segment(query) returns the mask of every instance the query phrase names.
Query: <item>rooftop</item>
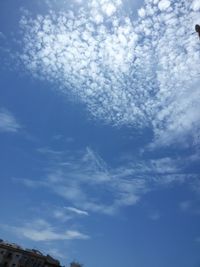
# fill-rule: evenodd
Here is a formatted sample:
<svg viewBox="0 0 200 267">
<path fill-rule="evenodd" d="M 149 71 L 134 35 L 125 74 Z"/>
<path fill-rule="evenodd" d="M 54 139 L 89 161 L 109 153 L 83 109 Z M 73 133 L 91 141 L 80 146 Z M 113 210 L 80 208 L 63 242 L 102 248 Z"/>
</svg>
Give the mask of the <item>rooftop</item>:
<svg viewBox="0 0 200 267">
<path fill-rule="evenodd" d="M 29 253 L 33 255 L 33 254 L 38 257 L 38 256 L 41 257 L 46 258 L 46 261 L 52 264 L 59 265 L 60 265 L 60 262 L 49 255 L 44 255 L 43 253 L 36 249 L 32 249 L 24 248 L 18 245 L 18 244 L 7 242 L 9 241 L 5 241 L 1 239 L 0 240 L 0 246 L 2 246 L 10 248 L 17 250 L 20 250 L 24 252 Z"/>
</svg>

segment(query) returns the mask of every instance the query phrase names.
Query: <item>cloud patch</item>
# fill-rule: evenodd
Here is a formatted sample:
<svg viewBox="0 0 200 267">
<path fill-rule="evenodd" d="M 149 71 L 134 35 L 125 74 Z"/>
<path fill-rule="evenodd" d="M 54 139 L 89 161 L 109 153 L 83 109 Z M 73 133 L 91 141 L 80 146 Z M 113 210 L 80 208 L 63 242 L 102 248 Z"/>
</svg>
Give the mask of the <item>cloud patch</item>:
<svg viewBox="0 0 200 267">
<path fill-rule="evenodd" d="M 77 9 L 76 13 L 73 9 L 64 11 L 55 11 L 49 10 L 46 15 L 39 15 L 35 17 L 26 12 L 22 17 L 20 23 L 22 34 L 22 49 L 18 58 L 26 69 L 35 77 L 47 80 L 58 85 L 62 93 L 70 98 L 83 102 L 92 116 L 110 124 L 119 126 L 126 125 L 137 127 L 151 127 L 158 142 L 163 145 L 174 142 L 180 134 L 184 140 L 188 136 L 192 138 L 195 132 L 199 132 L 200 107 L 199 85 L 200 53 L 198 36 L 191 35 L 194 29 L 194 25 L 199 22 L 199 6 L 198 1 L 174 1 L 164 0 L 158 1 L 146 0 L 144 6 L 138 11 L 139 17 L 135 22 L 130 14 L 125 13 L 121 0 L 90 0 L 85 4 Z"/>
<path fill-rule="evenodd" d="M 58 231 L 46 221 L 41 219 L 40 219 L 30 222 L 23 224 L 25 225 L 19 226 L 11 226 L 7 225 L 7 226 L 3 225 L 3 228 L 10 230 L 20 237 L 23 237 L 29 239 L 33 241 L 42 242 L 64 240 L 88 239 L 90 237 L 87 235 L 83 234 L 78 231 L 74 230 Z"/>
<path fill-rule="evenodd" d="M 63 154 L 59 159 L 55 158 L 52 166 L 49 166 L 49 171 L 47 175 L 38 181 L 26 179 L 17 181 L 34 190 L 34 188 L 42 187 L 54 194 L 61 196 L 66 202 L 68 206 L 54 211 L 54 215 L 58 220 L 66 221 L 76 216 L 86 216 L 90 213 L 96 213 L 112 215 L 120 211 L 122 208 L 135 205 L 149 192 L 158 190 L 162 187 L 166 187 L 188 183 L 192 186 L 198 182 L 198 173 L 185 171 L 193 159 L 187 158 L 164 158 L 140 160 L 129 162 L 116 168 L 112 168 L 106 165 L 102 158 L 89 147 L 84 151 L 79 151 L 78 156 L 71 153 L 68 155 Z M 63 164 L 65 159 L 68 164 Z M 50 152 L 50 157 L 53 157 Z M 194 165 L 196 160 L 194 159 Z"/>
<path fill-rule="evenodd" d="M 169 8 L 171 4 L 169 0 L 161 0 L 158 4 L 158 9 L 159 7 L 160 11 L 164 11 L 168 9 Z"/>
<path fill-rule="evenodd" d="M 16 119 L 13 115 L 12 113 L 7 110 L 2 108 L 1 110 L 0 108 L 0 132 L 6 132 L 13 133 L 17 133 L 21 128 L 20 124 L 18 123 Z"/>
<path fill-rule="evenodd" d="M 74 207 L 66 207 L 67 210 L 78 215 L 87 216 L 89 215 L 88 212 L 78 209 Z"/>
</svg>

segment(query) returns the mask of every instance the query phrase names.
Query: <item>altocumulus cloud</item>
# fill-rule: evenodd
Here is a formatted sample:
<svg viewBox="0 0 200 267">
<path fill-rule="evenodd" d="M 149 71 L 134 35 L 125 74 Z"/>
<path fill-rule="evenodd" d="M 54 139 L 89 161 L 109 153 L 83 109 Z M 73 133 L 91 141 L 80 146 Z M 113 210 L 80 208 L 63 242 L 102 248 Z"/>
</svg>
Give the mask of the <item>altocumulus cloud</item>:
<svg viewBox="0 0 200 267">
<path fill-rule="evenodd" d="M 183 140 L 189 136 L 194 138 L 194 133 L 199 132 L 200 106 L 199 79 L 200 60 L 199 62 L 200 52 L 198 38 L 191 34 L 196 23 L 198 23 L 200 6 L 197 0 L 190 1 L 184 0 L 175 1 L 165 0 L 146 0 L 143 6 L 138 12 L 138 18 L 135 22 L 130 15 L 125 13 L 122 0 L 90 0 L 76 11 L 68 9 L 62 12 L 49 10 L 46 14 L 34 16 L 27 12 L 21 17 L 20 25 L 22 32 L 22 48 L 19 58 L 23 65 L 33 76 L 59 84 L 61 93 L 74 97 L 85 104 L 92 116 L 112 125 L 130 125 L 136 127 L 152 127 L 157 144 L 166 144 L 178 139 Z"/>
</svg>

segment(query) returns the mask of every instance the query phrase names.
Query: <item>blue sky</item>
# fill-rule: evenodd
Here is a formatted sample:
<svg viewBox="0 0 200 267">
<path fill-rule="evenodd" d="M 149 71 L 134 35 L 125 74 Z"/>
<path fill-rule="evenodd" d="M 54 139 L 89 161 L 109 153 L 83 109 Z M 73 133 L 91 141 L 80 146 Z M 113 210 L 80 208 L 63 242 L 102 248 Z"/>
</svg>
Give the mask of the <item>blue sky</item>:
<svg viewBox="0 0 200 267">
<path fill-rule="evenodd" d="M 1 60 L 0 73 L 0 193 L 0 237 L 9 241 L 18 243 L 25 247 L 36 248 L 57 258 L 65 265 L 75 259 L 90 267 L 111 266 L 120 267 L 124 265 L 128 267 L 200 267 L 200 163 L 200 129 L 199 125 L 200 111 L 199 71 L 200 67 L 200 43 L 197 35 L 193 34 L 195 24 L 199 23 L 200 4 L 198 0 L 187 1 L 153 0 L 140 1 L 118 0 L 58 0 L 15 1 L 4 0 L 0 1 L 0 56 Z"/>
</svg>

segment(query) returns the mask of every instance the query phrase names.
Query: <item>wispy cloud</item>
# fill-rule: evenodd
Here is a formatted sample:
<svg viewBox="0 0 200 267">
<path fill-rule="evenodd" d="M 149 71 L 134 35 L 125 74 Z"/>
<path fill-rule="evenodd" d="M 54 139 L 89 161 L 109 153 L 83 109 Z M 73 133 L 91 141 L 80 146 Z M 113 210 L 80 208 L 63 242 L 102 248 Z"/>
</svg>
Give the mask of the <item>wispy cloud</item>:
<svg viewBox="0 0 200 267">
<path fill-rule="evenodd" d="M 16 119 L 12 113 L 5 109 L 1 108 L 0 111 L 0 132 L 7 132 L 14 133 L 18 132 L 21 128 L 21 126 Z"/>
<path fill-rule="evenodd" d="M 66 11 L 50 8 L 46 15 L 39 15 L 33 18 L 27 11 L 21 18 L 20 26 L 23 34 L 22 50 L 19 59 L 23 65 L 33 76 L 59 83 L 61 92 L 78 96 L 81 101 L 85 103 L 92 116 L 115 125 L 131 125 L 135 127 L 151 127 L 154 133 L 155 139 L 154 145 L 167 145 L 177 141 L 185 144 L 188 137 L 193 139 L 195 134 L 200 132 L 199 125 L 200 114 L 199 71 L 200 67 L 199 54 L 199 41 L 197 36 L 191 34 L 195 24 L 199 22 L 199 5 L 197 0 L 189 1 L 185 0 L 177 1 L 162 0 L 158 1 L 147 0 L 138 12 L 138 19 L 134 21 L 130 14 L 125 13 L 122 0 L 89 0 L 86 4 L 77 6 L 75 11 L 66 7 Z M 67 1 L 62 0 L 62 5 L 66 5 Z M 50 5 L 57 5 L 54 0 Z"/>
<path fill-rule="evenodd" d="M 75 219 L 79 217 L 79 218 L 84 216 L 88 216 L 89 214 L 88 212 L 80 209 L 78 209 L 74 207 L 52 207 L 52 213 L 50 214 L 54 215 L 52 216 L 61 222 L 66 222 Z"/>
<path fill-rule="evenodd" d="M 83 239 L 87 239 L 90 237 L 89 236 L 75 230 L 67 230 L 62 232 L 57 230 L 46 221 L 41 219 L 30 222 L 24 224 L 24 225 L 20 226 L 16 226 L 2 225 L 2 227 L 15 233 L 15 234 L 33 241 L 44 241 L 44 242 L 48 241 L 67 240 Z"/>
<path fill-rule="evenodd" d="M 52 213 L 53 217 L 62 222 L 66 222 L 74 218 L 73 217 L 71 214 L 70 214 L 66 212 L 65 208 L 61 207 L 63 208 L 52 208 Z"/>
<path fill-rule="evenodd" d="M 88 212 L 78 209 L 74 207 L 66 207 L 67 210 L 72 212 L 73 213 L 77 214 L 78 215 L 83 215 L 88 216 L 89 215 Z"/>
<path fill-rule="evenodd" d="M 49 167 L 49 172 L 46 177 L 38 181 L 28 180 L 18 180 L 25 185 L 33 188 L 44 187 L 48 189 L 53 193 L 63 197 L 71 206 L 66 207 L 55 211 L 55 216 L 62 220 L 68 220 L 75 215 L 88 215 L 89 212 L 94 212 L 108 214 L 113 214 L 117 212 L 122 208 L 126 206 L 131 206 L 137 204 L 144 195 L 151 191 L 164 187 L 186 183 L 193 184 L 198 180 L 198 173 L 186 173 L 185 170 L 189 163 L 189 158 L 164 158 L 140 160 L 130 162 L 116 168 L 110 168 L 103 160 L 100 156 L 88 147 L 86 150 L 75 154 L 71 153 L 69 157 L 64 154 L 58 159 L 56 155 L 52 166 Z M 67 162 L 67 165 L 60 165 L 64 158 Z M 49 156 L 52 157 L 51 151 Z"/>
</svg>

